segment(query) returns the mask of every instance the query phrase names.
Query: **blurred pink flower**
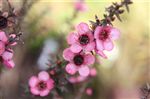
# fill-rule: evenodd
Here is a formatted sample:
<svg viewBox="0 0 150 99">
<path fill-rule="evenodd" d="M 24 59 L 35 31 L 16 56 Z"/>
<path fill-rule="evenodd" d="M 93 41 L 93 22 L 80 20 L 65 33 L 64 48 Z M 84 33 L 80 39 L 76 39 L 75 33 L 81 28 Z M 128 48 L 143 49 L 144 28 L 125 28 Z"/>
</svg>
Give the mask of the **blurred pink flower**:
<svg viewBox="0 0 150 99">
<path fill-rule="evenodd" d="M 113 46 L 113 41 L 111 40 L 115 40 L 118 39 L 120 35 L 120 31 L 117 29 L 113 27 L 109 26 L 97 26 L 94 33 L 94 37 L 96 40 L 96 50 L 98 53 L 99 54 L 104 57 L 106 57 L 104 53 L 101 51 L 105 50 L 109 51 L 113 49 L 114 45 Z"/>
<path fill-rule="evenodd" d="M 49 75 L 46 71 L 43 71 L 39 73 L 38 76 L 39 77 L 33 76 L 29 79 L 29 84 L 31 93 L 34 95 L 39 95 L 43 97 L 48 95 L 50 92 L 54 87 L 54 83 L 53 79 L 51 79 Z"/>
<path fill-rule="evenodd" d="M 1 60 L 5 66 L 9 68 L 13 68 L 15 65 L 12 59 L 13 55 L 13 49 L 12 51 L 9 47 L 8 49 L 7 47 L 9 43 L 8 44 L 8 39 L 6 35 L 5 36 L 5 32 L 1 31 L 0 32 L 0 57 L 3 59 Z"/>
<path fill-rule="evenodd" d="M 91 68 L 90 71 L 90 76 L 95 77 L 97 74 L 96 68 Z"/>
<path fill-rule="evenodd" d="M 86 90 L 86 94 L 90 96 L 94 93 L 93 92 L 92 88 L 87 88 Z"/>
<path fill-rule="evenodd" d="M 84 0 L 77 0 L 74 4 L 75 10 L 78 11 L 83 11 L 81 12 L 87 11 L 87 7 L 88 8 Z"/>
<path fill-rule="evenodd" d="M 82 53 L 74 53 L 69 49 L 71 48 L 66 48 L 63 53 L 63 56 L 65 60 L 69 61 L 70 62 L 66 65 L 66 69 L 67 73 L 71 74 L 72 75 L 73 75 L 78 71 L 81 76 L 88 76 L 90 71 L 89 72 L 89 67 L 87 67 L 95 62 L 95 57 L 89 53 L 88 54 Z"/>
<path fill-rule="evenodd" d="M 71 33 L 68 35 L 67 40 L 68 44 L 72 45 L 70 47 L 71 51 L 77 53 L 81 51 L 81 50 L 90 51 L 94 50 L 95 46 L 94 37 L 90 29 L 89 28 L 88 24 L 82 22 L 82 23 L 79 24 L 76 29 L 77 31 L 77 33 Z"/>
</svg>

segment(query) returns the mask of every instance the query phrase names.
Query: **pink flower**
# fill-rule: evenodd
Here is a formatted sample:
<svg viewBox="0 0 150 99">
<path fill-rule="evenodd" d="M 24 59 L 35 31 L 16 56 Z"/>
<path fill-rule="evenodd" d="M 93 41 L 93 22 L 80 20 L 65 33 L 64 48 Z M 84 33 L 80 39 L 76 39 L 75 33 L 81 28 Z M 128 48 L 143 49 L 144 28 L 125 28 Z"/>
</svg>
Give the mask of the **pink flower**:
<svg viewBox="0 0 150 99">
<path fill-rule="evenodd" d="M 66 68 L 67 73 L 71 74 L 72 75 L 73 75 L 78 71 L 81 76 L 88 76 L 90 71 L 89 72 L 89 67 L 87 67 L 95 62 L 95 57 L 89 53 L 87 54 L 80 52 L 82 53 L 74 53 L 69 49 L 71 48 L 66 48 L 63 53 L 63 56 L 65 60 L 69 61 L 68 65 L 67 63 L 65 70 Z"/>
<path fill-rule="evenodd" d="M 54 83 L 53 79 L 51 79 L 48 73 L 44 71 L 43 71 L 39 73 L 38 76 L 39 77 L 33 76 L 29 79 L 29 84 L 30 90 L 33 95 L 39 95 L 43 97 L 43 96 L 47 96 L 54 87 Z"/>
<path fill-rule="evenodd" d="M 87 6 L 84 1 L 85 0 L 79 0 L 75 2 L 74 5 L 76 11 L 82 11 L 83 12 L 87 10 Z"/>
<path fill-rule="evenodd" d="M 92 88 L 87 88 L 86 90 L 86 94 L 90 96 L 94 93 L 93 92 Z"/>
<path fill-rule="evenodd" d="M 13 55 L 13 51 L 9 48 L 6 47 L 10 44 L 9 43 L 7 36 L 6 37 L 5 32 L 1 31 L 0 32 L 0 56 L 2 59 L 3 64 L 7 65 L 6 66 L 6 67 L 11 68 L 13 68 L 15 65 L 12 59 Z"/>
<path fill-rule="evenodd" d="M 68 44 L 72 45 L 70 47 L 71 51 L 77 53 L 81 51 L 81 50 L 90 51 L 94 50 L 95 46 L 94 37 L 90 29 L 89 30 L 89 26 L 85 23 L 80 23 L 77 27 L 77 33 L 70 33 L 67 38 L 67 40 Z"/>
<path fill-rule="evenodd" d="M 117 29 L 113 27 L 109 26 L 97 26 L 94 33 L 94 36 L 96 40 L 96 49 L 99 54 L 105 57 L 107 56 L 103 55 L 105 54 L 101 52 L 104 50 L 105 50 L 109 51 L 112 50 L 114 46 L 112 40 L 114 40 L 118 39 L 120 35 L 120 31 Z"/>
</svg>

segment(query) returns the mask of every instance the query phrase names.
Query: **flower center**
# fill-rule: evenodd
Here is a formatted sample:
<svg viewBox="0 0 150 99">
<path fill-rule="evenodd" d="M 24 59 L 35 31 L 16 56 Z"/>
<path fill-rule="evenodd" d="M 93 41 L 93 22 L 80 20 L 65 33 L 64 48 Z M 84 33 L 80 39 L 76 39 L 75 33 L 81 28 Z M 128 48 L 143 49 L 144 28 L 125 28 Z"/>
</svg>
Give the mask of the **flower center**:
<svg viewBox="0 0 150 99">
<path fill-rule="evenodd" d="M 89 43 L 89 37 L 86 35 L 81 35 L 79 38 L 79 40 L 80 44 L 85 45 Z"/>
<path fill-rule="evenodd" d="M 104 30 L 100 33 L 99 38 L 99 39 L 105 41 L 108 37 L 109 36 L 108 31 Z"/>
<path fill-rule="evenodd" d="M 7 26 L 7 18 L 6 18 L 2 16 L 0 16 L 0 29 L 8 27 Z"/>
<path fill-rule="evenodd" d="M 44 90 L 47 86 L 46 82 L 42 81 L 40 81 L 37 86 L 39 90 Z"/>
<path fill-rule="evenodd" d="M 73 59 L 73 60 L 76 65 L 80 65 L 83 64 L 84 60 L 83 56 L 81 55 L 76 55 Z"/>
</svg>

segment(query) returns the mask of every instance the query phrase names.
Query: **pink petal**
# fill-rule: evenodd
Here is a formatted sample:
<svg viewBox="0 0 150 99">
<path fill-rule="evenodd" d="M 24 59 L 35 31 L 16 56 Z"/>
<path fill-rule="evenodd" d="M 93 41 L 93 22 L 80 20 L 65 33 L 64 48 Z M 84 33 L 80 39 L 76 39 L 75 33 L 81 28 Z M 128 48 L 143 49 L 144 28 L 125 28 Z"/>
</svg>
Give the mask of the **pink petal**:
<svg viewBox="0 0 150 99">
<path fill-rule="evenodd" d="M 95 42 L 90 42 L 92 43 L 87 44 L 85 48 L 85 50 L 89 52 L 95 49 Z"/>
<path fill-rule="evenodd" d="M 5 52 L 5 47 L 4 43 L 0 41 L 0 55 L 3 54 L 4 50 Z"/>
<path fill-rule="evenodd" d="M 76 28 L 79 34 L 83 34 L 89 31 L 89 27 L 88 24 L 81 22 L 78 26 L 77 24 L 77 28 Z"/>
<path fill-rule="evenodd" d="M 7 42 L 7 37 L 5 33 L 6 32 L 0 31 L 0 41 Z"/>
<path fill-rule="evenodd" d="M 10 68 L 14 68 L 15 64 L 13 60 L 6 60 L 8 61 L 3 61 L 3 63 L 6 67 L 12 69 Z"/>
<path fill-rule="evenodd" d="M 95 60 L 95 57 L 94 56 L 90 54 L 86 54 L 84 57 L 84 63 L 85 65 L 89 65 L 94 64 Z"/>
<path fill-rule="evenodd" d="M 90 30 L 88 33 L 85 34 L 88 35 L 88 36 L 90 40 L 90 42 L 94 41 L 94 36 Z"/>
<path fill-rule="evenodd" d="M 105 42 L 103 42 L 104 49 L 108 51 L 111 51 L 112 50 L 114 46 L 112 41 L 110 39 L 106 39 L 108 40 L 105 40 Z"/>
<path fill-rule="evenodd" d="M 66 48 L 63 52 L 63 58 L 68 61 L 72 60 L 74 56 L 74 53 L 69 49 L 71 48 Z"/>
<path fill-rule="evenodd" d="M 85 81 L 87 77 L 83 76 L 78 75 L 80 76 L 77 77 L 77 82 L 81 82 Z"/>
<path fill-rule="evenodd" d="M 96 53 L 100 55 L 102 57 L 106 59 L 107 57 L 104 53 L 103 51 L 99 50 L 97 50 Z"/>
<path fill-rule="evenodd" d="M 79 74 L 82 76 L 87 77 L 89 75 L 90 71 L 88 67 L 87 66 L 83 66 L 79 68 Z"/>
<path fill-rule="evenodd" d="M 65 69 L 67 73 L 72 74 L 70 75 L 74 75 L 75 74 L 77 70 L 75 65 L 71 63 L 70 63 L 68 64 L 67 64 Z"/>
<path fill-rule="evenodd" d="M 101 26 L 97 26 L 94 33 L 94 38 L 99 39 L 99 36 L 102 30 L 102 27 Z"/>
<path fill-rule="evenodd" d="M 77 34 L 73 33 L 71 33 L 67 36 L 67 40 L 68 44 L 72 44 L 76 42 L 78 38 Z"/>
<path fill-rule="evenodd" d="M 82 48 L 79 44 L 75 43 L 76 44 L 72 44 L 70 47 L 71 51 L 75 53 L 79 53 L 82 49 Z"/>
<path fill-rule="evenodd" d="M 40 92 L 39 91 L 36 87 L 32 87 L 34 88 L 30 88 L 31 93 L 34 95 L 39 95 Z"/>
<path fill-rule="evenodd" d="M 9 60 L 12 59 L 13 55 L 13 53 L 11 52 L 6 51 L 2 54 L 2 58 L 5 60 Z"/>
<path fill-rule="evenodd" d="M 3 12 L 2 16 L 6 18 L 8 17 L 9 13 L 7 12 Z"/>
<path fill-rule="evenodd" d="M 32 76 L 29 80 L 29 86 L 31 87 L 35 87 L 39 81 L 37 77 L 36 76 Z"/>
<path fill-rule="evenodd" d="M 45 71 L 41 71 L 38 75 L 39 80 L 46 81 L 50 79 L 48 78 L 50 78 L 48 73 Z"/>
<path fill-rule="evenodd" d="M 112 28 L 110 32 L 110 38 L 114 40 L 118 39 L 120 36 L 120 31 L 118 29 L 114 28 Z"/>
<path fill-rule="evenodd" d="M 101 40 L 97 39 L 96 40 L 96 46 L 97 50 L 104 50 L 103 42 Z"/>
<path fill-rule="evenodd" d="M 50 78 L 47 82 L 47 87 L 48 89 L 52 89 L 54 86 L 54 80 Z"/>
<path fill-rule="evenodd" d="M 40 92 L 40 96 L 42 96 L 43 97 L 48 95 L 50 91 L 51 90 L 47 89 L 45 90 L 44 90 Z"/>
</svg>

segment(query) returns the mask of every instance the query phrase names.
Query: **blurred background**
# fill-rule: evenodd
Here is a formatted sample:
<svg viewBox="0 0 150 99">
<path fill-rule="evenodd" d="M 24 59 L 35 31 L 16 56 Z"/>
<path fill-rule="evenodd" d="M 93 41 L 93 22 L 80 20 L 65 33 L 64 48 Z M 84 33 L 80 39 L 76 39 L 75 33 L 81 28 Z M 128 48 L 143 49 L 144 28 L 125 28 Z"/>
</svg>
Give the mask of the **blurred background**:
<svg viewBox="0 0 150 99">
<path fill-rule="evenodd" d="M 16 65 L 15 69 L 10 70 L 3 68 L 0 75 L 0 99 L 50 99 L 49 96 L 44 98 L 37 97 L 25 92 L 29 77 L 34 74 L 36 74 L 41 70 L 45 70 L 48 66 L 44 64 L 48 62 L 48 59 L 53 59 L 53 57 L 50 57 L 49 54 L 60 55 L 61 57 L 63 49 L 67 46 L 65 39 L 66 35 L 74 29 L 70 26 L 75 26 L 81 22 L 85 22 L 89 23 L 89 20 L 94 20 L 95 13 L 101 20 L 105 11 L 105 7 L 108 7 L 111 3 L 119 0 L 87 0 L 85 1 L 88 8 L 86 12 L 79 12 L 74 20 L 69 19 L 73 16 L 74 10 L 74 0 L 10 0 L 11 4 L 17 9 L 21 9 L 23 5 L 23 1 L 27 1 L 27 5 L 24 8 L 24 12 L 22 16 L 21 25 L 23 33 L 22 39 L 24 44 L 20 43 L 15 49 L 15 54 L 14 58 Z M 110 52 L 106 52 L 108 59 L 99 58 L 101 64 L 97 65 L 98 74 L 89 85 L 93 88 L 93 96 L 83 96 L 82 99 L 140 99 L 141 95 L 141 89 L 145 83 L 150 82 L 150 18 L 150 0 L 133 0 L 134 4 L 130 5 L 130 13 L 125 12 L 121 17 L 123 22 L 117 21 L 113 22 L 114 26 L 121 30 L 121 38 L 115 42 L 115 48 Z M 2 8 L 7 11 L 8 5 L 4 2 L 1 3 Z M 65 99 L 71 99 L 68 94 Z"/>
</svg>

